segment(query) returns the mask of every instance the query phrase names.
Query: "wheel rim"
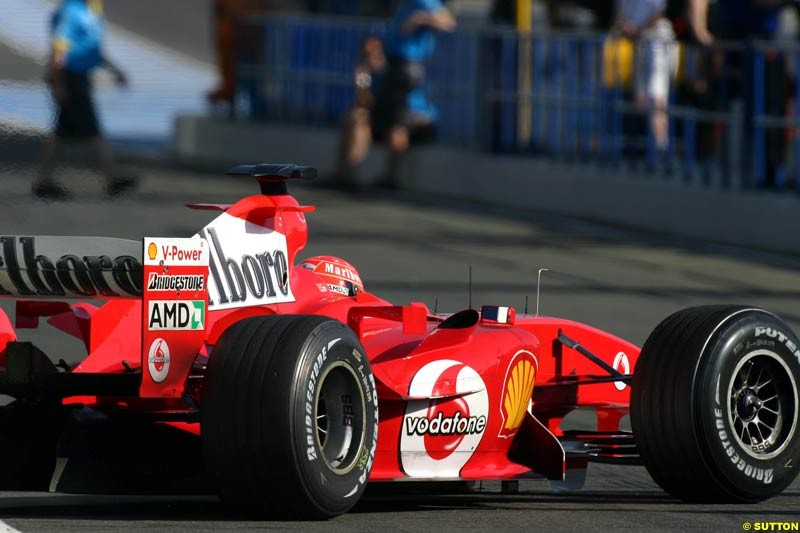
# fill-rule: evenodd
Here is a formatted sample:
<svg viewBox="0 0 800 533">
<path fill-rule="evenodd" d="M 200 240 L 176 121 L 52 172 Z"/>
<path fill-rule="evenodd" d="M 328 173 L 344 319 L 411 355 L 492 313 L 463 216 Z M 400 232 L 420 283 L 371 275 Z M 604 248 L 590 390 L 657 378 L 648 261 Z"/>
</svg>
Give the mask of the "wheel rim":
<svg viewBox="0 0 800 533">
<path fill-rule="evenodd" d="M 789 445 L 796 430 L 798 418 L 798 390 L 795 377 L 785 362 L 776 354 L 768 350 L 757 350 L 749 353 L 739 361 L 733 372 L 728 388 L 728 417 L 734 438 L 738 443 L 750 456 L 760 460 L 766 460 L 778 455 Z"/>
<path fill-rule="evenodd" d="M 352 470 L 360 457 L 364 443 L 364 423 L 366 407 L 363 393 L 359 380 L 351 366 L 341 361 L 337 361 L 328 368 L 321 377 L 317 391 L 315 414 L 315 433 L 318 447 L 321 451 L 321 456 L 326 465 L 335 473 L 340 475 L 345 474 Z"/>
</svg>

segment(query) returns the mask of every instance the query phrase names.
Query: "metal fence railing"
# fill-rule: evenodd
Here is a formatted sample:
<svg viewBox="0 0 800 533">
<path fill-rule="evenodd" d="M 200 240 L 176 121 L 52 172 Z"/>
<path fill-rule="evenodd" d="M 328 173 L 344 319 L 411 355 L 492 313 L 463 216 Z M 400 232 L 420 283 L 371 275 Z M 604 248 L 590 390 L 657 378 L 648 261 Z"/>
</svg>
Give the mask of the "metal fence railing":
<svg viewBox="0 0 800 533">
<path fill-rule="evenodd" d="M 649 109 L 635 104 L 631 95 L 635 44 L 598 33 L 549 32 L 539 35 L 520 35 L 512 30 L 488 28 L 463 30 L 437 37 L 436 51 L 427 68 L 426 92 L 437 108 L 439 141 L 491 152 L 529 155 L 648 172 L 723 188 L 800 190 L 800 140 L 797 104 L 800 93 L 794 74 L 800 70 L 800 46 L 770 42 L 725 43 L 709 48 L 679 47 L 669 106 L 670 141 L 667 155 L 657 153 L 648 122 Z M 273 16 L 242 19 L 239 34 L 239 87 L 251 119 L 318 125 L 336 125 L 354 102 L 353 73 L 362 40 L 371 35 L 381 36 L 386 29 L 382 20 L 300 16 Z"/>
</svg>

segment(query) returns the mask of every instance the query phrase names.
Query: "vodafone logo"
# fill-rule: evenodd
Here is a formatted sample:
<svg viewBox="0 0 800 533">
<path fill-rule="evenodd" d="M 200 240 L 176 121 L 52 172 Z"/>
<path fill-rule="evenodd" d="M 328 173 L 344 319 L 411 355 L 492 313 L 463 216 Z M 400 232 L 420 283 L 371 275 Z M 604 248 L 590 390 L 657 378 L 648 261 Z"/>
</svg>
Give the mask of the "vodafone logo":
<svg viewBox="0 0 800 533">
<path fill-rule="evenodd" d="M 630 363 L 627 355 L 623 352 L 619 352 L 615 357 L 612 366 L 614 369 L 625 375 L 630 374 Z M 615 388 L 619 391 L 623 391 L 627 386 L 626 382 L 620 381 L 615 381 L 614 384 Z"/>
<path fill-rule="evenodd" d="M 402 467 L 407 476 L 418 477 L 458 478 L 461 469 L 473 454 L 482 439 L 488 420 L 489 401 L 484 381 L 474 369 L 454 360 L 439 360 L 426 364 L 416 373 L 409 386 L 409 396 L 431 398 L 420 400 L 409 400 L 402 426 L 400 447 Z"/>
<path fill-rule="evenodd" d="M 148 356 L 148 369 L 154 382 L 159 383 L 163 382 L 166 378 L 169 372 L 170 362 L 170 352 L 166 341 L 161 338 L 157 338 L 152 343 L 149 349 Z"/>
</svg>

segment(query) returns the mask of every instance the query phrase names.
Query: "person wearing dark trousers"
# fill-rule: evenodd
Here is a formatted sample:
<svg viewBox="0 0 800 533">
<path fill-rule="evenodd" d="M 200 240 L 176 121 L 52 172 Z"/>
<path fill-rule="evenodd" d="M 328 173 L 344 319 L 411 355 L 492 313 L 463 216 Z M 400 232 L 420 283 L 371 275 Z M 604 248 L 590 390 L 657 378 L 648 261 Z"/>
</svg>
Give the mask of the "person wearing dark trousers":
<svg viewBox="0 0 800 533">
<path fill-rule="evenodd" d="M 676 87 L 675 103 L 680 106 L 689 106 L 707 113 L 715 110 L 716 93 L 720 88 L 714 86 L 718 77 L 712 70 L 714 58 L 719 52 L 710 48 L 714 43 L 714 36 L 710 27 L 712 16 L 709 10 L 709 0 L 668 0 L 666 14 L 673 26 L 677 40 L 683 45 L 683 74 Z M 706 183 L 711 179 L 712 162 L 720 144 L 718 123 L 705 119 L 689 121 L 680 119 L 676 121 L 680 135 L 685 142 L 684 161 L 688 163 L 684 168 L 685 176 L 689 179 L 695 171 L 695 159 Z M 689 149 L 694 156 L 688 154 Z M 685 144 L 687 140 L 691 145 Z M 694 133 L 692 138 L 690 131 Z"/>
<path fill-rule="evenodd" d="M 336 174 L 332 182 L 341 188 L 356 189 L 360 186 L 356 175 L 358 169 L 366 158 L 373 140 L 373 112 L 376 91 L 384 74 L 386 63 L 381 39 L 376 36 L 371 36 L 362 41 L 359 62 L 354 71 L 355 100 L 342 122 L 340 132 Z"/>
<path fill-rule="evenodd" d="M 754 158 L 756 99 L 756 83 L 762 83 L 761 88 L 764 94 L 763 113 L 779 117 L 784 116 L 787 102 L 787 78 L 782 55 L 759 52 L 749 46 L 743 52 L 727 54 L 725 65 L 728 99 L 741 98 L 744 106 L 744 131 L 741 150 L 746 177 L 752 171 L 752 179 L 745 179 L 745 187 L 771 187 L 778 184 L 778 174 L 787 155 L 787 147 L 783 138 L 784 132 L 778 128 L 765 128 L 765 168 L 758 165 Z M 785 6 L 796 6 L 798 2 L 783 0 L 719 0 L 719 32 L 721 40 L 733 40 L 751 43 L 755 40 L 774 40 L 778 34 L 780 22 L 780 13 Z M 755 78 L 755 60 L 758 53 L 764 54 L 764 79 Z M 723 106 L 728 107 L 729 102 L 724 102 Z"/>
<path fill-rule="evenodd" d="M 113 198 L 137 185 L 135 178 L 123 178 L 115 175 L 112 152 L 102 137 L 93 100 L 91 74 L 98 67 L 105 67 L 113 74 L 117 83 L 123 87 L 127 82 L 124 73 L 103 55 L 101 47 L 104 27 L 101 0 L 63 0 L 54 11 L 51 20 L 51 52 L 46 79 L 50 85 L 51 93 L 57 107 L 57 118 L 55 130 L 47 142 L 40 176 L 32 185 L 32 193 L 41 199 L 52 200 L 62 200 L 70 197 L 68 190 L 53 179 L 57 156 L 64 140 L 74 140 L 88 143 L 90 151 L 106 178 L 106 193 Z"/>
<path fill-rule="evenodd" d="M 248 46 L 247 39 L 254 29 L 249 25 L 241 25 L 237 22 L 239 18 L 250 13 L 260 13 L 265 11 L 267 2 L 263 0 L 213 0 L 212 7 L 213 40 L 216 53 L 219 78 L 217 86 L 206 94 L 207 99 L 212 105 L 221 104 L 227 106 L 230 116 L 235 114 L 235 100 L 237 88 L 237 61 L 242 61 L 241 52 L 260 53 L 259 49 Z"/>
<path fill-rule="evenodd" d="M 396 188 L 400 157 L 410 146 L 409 95 L 422 87 L 425 77 L 425 63 L 432 55 L 435 45 L 435 31 L 449 32 L 454 30 L 456 22 L 453 16 L 445 7 L 441 0 L 401 0 L 397 10 L 390 23 L 384 42 L 384 46 L 388 64 L 386 78 L 380 89 L 376 99 L 375 117 L 378 136 L 386 139 L 389 150 L 389 160 L 387 174 L 380 185 L 389 188 Z"/>
</svg>

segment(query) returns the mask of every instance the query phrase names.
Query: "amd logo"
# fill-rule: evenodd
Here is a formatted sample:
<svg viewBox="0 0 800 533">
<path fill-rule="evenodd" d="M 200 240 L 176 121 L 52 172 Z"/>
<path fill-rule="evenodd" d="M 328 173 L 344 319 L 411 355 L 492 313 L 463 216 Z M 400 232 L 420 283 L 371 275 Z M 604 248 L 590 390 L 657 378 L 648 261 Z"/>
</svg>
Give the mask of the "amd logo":
<svg viewBox="0 0 800 533">
<path fill-rule="evenodd" d="M 275 232 L 256 234 L 248 234 L 243 228 L 239 228 L 236 237 L 223 226 L 237 223 L 223 218 L 235 219 L 227 215 L 222 215 L 219 219 L 200 232 L 199 236 L 204 238 L 209 242 L 211 250 L 209 265 L 209 308 L 228 308 L 295 301 L 289 286 L 285 237 Z M 236 219 L 242 224 L 250 224 L 240 219 Z M 264 251 L 252 252 L 253 249 Z"/>
<path fill-rule="evenodd" d="M 152 331 L 159 330 L 200 330 L 204 329 L 205 319 L 205 309 L 203 301 L 180 300 L 176 301 L 172 300 L 168 301 L 157 300 L 148 302 L 148 329 Z"/>
</svg>

